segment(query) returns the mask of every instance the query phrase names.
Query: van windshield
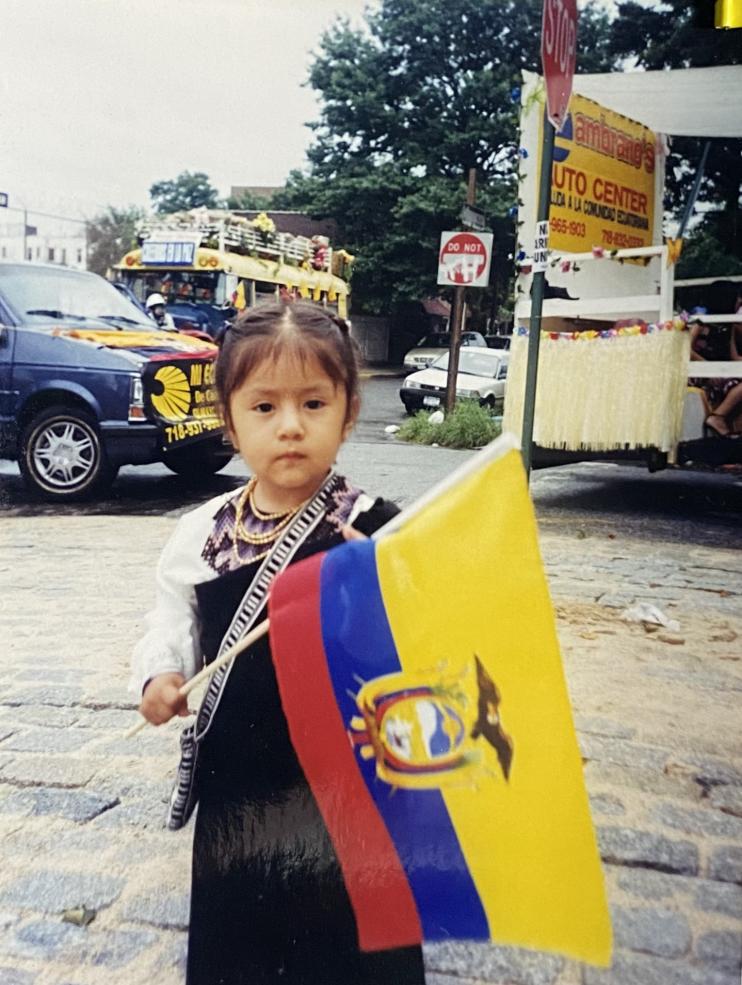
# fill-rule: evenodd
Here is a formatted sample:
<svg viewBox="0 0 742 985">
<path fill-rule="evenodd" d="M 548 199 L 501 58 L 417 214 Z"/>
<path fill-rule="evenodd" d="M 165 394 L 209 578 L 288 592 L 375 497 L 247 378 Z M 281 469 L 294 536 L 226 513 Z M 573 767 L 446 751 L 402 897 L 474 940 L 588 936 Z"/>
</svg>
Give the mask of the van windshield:
<svg viewBox="0 0 742 985">
<path fill-rule="evenodd" d="M 62 268 L 58 270 L 44 266 L 10 264 L 0 267 L 0 293 L 22 324 L 48 324 L 50 320 L 62 322 L 90 321 L 96 323 L 96 328 L 108 327 L 113 329 L 124 327 L 151 331 L 154 323 L 133 304 L 106 281 L 94 274 Z"/>
</svg>

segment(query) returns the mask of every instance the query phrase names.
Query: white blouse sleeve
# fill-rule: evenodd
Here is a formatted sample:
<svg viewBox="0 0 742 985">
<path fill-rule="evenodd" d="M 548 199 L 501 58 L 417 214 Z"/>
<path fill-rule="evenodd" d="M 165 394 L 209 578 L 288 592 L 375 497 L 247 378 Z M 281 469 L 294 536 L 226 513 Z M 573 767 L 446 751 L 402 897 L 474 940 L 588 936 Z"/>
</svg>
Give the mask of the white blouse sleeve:
<svg viewBox="0 0 742 985">
<path fill-rule="evenodd" d="M 200 631 L 195 589 L 196 584 L 215 578 L 218 574 L 201 558 L 201 551 L 211 528 L 215 512 L 227 496 L 210 501 L 180 518 L 173 533 L 161 554 L 156 571 L 156 592 L 155 605 L 144 618 L 145 632 L 134 648 L 129 690 L 139 697 L 145 684 L 156 675 L 171 672 L 180 673 L 187 679 L 193 676 L 201 666 Z"/>
</svg>

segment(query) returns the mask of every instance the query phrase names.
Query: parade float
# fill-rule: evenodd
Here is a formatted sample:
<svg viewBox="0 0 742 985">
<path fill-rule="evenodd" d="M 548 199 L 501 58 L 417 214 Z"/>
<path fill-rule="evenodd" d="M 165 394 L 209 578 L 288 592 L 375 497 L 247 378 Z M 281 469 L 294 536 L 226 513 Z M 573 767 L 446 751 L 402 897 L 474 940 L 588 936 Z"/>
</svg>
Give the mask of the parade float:
<svg viewBox="0 0 742 985">
<path fill-rule="evenodd" d="M 690 363 L 689 319 L 679 289 L 691 287 L 714 290 L 715 281 L 742 281 L 701 270 L 693 280 L 675 280 L 675 267 L 683 241 L 666 236 L 663 226 L 664 179 L 669 143 L 673 136 L 742 137 L 742 105 L 730 102 L 727 95 L 742 88 L 742 66 L 576 76 L 568 116 L 554 143 L 548 246 L 534 428 L 535 462 L 554 462 L 604 457 L 646 460 L 652 470 L 671 463 L 740 461 L 740 443 L 711 437 L 703 425 L 711 410 L 702 386 L 688 386 L 688 378 L 732 379 L 742 376 L 741 364 L 728 359 Z M 541 77 L 525 72 L 521 98 L 517 267 L 514 332 L 503 428 L 520 433 L 523 412 L 531 298 L 544 87 Z M 703 315 L 704 323 L 734 326 L 742 322 L 731 301 L 728 312 Z"/>
</svg>

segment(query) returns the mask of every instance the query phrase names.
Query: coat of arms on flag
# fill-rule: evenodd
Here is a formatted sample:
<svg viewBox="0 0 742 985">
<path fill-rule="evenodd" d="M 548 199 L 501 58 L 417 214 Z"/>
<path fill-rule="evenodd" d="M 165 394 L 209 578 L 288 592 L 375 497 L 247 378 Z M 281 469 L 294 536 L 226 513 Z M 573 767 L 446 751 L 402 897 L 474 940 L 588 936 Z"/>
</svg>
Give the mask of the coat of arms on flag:
<svg viewBox="0 0 742 985">
<path fill-rule="evenodd" d="M 373 540 L 352 542 L 292 566 L 276 579 L 269 601 L 271 648 L 292 741 L 335 846 L 356 920 L 361 948 L 374 950 L 404 946 L 426 940 L 477 939 L 558 952 L 603 966 L 610 961 L 611 932 L 604 886 L 533 515 L 519 452 L 506 437 L 477 455 L 449 487 L 400 515 Z"/>
</svg>

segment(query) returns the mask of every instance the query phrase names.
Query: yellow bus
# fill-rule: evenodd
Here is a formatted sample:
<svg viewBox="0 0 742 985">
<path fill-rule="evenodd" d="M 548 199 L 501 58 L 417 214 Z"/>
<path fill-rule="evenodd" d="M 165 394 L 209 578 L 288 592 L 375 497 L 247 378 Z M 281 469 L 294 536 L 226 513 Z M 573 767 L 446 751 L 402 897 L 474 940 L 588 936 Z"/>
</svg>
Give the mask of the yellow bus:
<svg viewBox="0 0 742 985">
<path fill-rule="evenodd" d="M 139 247 L 130 251 L 111 270 L 111 280 L 125 287 L 142 307 L 151 293 L 161 293 L 177 326 L 186 324 L 216 335 L 225 320 L 237 310 L 276 298 L 302 298 L 326 306 L 346 318 L 349 310 L 350 280 L 353 257 L 344 250 L 333 250 L 325 237 L 302 237 L 280 232 L 264 212 L 252 220 L 231 212 L 201 208 L 146 220 L 139 229 Z"/>
</svg>

